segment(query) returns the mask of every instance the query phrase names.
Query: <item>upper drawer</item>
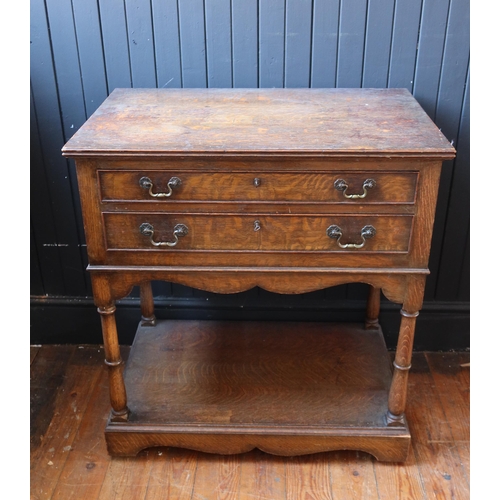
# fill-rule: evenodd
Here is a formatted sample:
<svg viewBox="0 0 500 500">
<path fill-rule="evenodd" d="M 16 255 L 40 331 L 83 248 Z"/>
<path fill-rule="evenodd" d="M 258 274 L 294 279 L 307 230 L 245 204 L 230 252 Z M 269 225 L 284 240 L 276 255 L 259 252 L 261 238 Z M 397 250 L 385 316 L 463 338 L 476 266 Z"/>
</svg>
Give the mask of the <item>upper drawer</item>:
<svg viewBox="0 0 500 500">
<path fill-rule="evenodd" d="M 190 202 L 292 202 L 313 203 L 414 204 L 418 172 L 381 172 L 339 171 L 327 173 L 283 173 L 269 172 L 229 173 L 164 170 L 98 170 L 101 201 L 106 202 L 157 202 L 167 204 L 177 201 Z"/>
</svg>

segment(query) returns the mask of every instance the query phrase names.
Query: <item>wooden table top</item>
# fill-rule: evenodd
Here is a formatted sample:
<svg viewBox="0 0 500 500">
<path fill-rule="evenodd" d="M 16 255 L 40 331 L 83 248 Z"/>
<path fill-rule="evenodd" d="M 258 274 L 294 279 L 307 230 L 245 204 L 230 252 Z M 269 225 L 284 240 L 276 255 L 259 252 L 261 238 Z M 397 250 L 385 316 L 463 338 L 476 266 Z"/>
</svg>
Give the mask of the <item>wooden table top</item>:
<svg viewBox="0 0 500 500">
<path fill-rule="evenodd" d="M 99 108 L 68 142 L 63 149 L 63 155 L 70 157 L 83 156 L 113 156 L 218 155 L 223 154 L 246 155 L 283 155 L 312 154 L 337 157 L 366 155 L 371 156 L 428 156 L 445 159 L 454 157 L 455 150 L 407 89 L 115 89 Z"/>
</svg>

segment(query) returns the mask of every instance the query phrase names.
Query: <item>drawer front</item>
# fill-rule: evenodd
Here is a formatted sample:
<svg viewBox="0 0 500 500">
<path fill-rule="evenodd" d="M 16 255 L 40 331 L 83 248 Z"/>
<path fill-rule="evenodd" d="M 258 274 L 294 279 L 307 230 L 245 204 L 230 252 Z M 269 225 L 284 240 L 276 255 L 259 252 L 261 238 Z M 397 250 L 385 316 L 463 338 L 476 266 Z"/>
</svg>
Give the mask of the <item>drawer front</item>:
<svg viewBox="0 0 500 500">
<path fill-rule="evenodd" d="M 418 172 L 364 172 L 342 171 L 326 173 L 286 173 L 264 172 L 239 173 L 197 172 L 167 170 L 136 170 L 129 171 L 99 170 L 100 197 L 102 202 L 157 202 L 167 206 L 177 201 L 190 202 L 280 202 L 319 203 L 355 203 L 414 204 Z"/>
<path fill-rule="evenodd" d="M 386 216 L 308 216 L 240 215 L 137 213 L 108 212 L 103 214 L 107 250 L 139 250 L 163 252 L 196 251 L 263 251 L 280 252 L 284 251 L 307 252 L 370 252 L 383 253 L 387 252 L 408 253 L 413 217 L 404 215 Z"/>
</svg>

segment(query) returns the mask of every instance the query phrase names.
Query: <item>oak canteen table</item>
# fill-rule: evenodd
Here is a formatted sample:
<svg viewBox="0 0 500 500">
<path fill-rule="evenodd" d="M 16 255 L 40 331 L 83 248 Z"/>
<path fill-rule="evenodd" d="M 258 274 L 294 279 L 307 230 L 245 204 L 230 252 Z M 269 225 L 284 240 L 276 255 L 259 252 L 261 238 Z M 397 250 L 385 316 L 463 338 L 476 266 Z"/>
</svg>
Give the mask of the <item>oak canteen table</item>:
<svg viewBox="0 0 500 500">
<path fill-rule="evenodd" d="M 277 455 L 297 455 L 339 449 L 362 450 L 384 461 L 404 461 L 408 454 L 411 439 L 404 413 L 416 318 L 422 304 L 442 160 L 454 158 L 455 150 L 406 89 L 116 89 L 64 146 L 62 155 L 75 159 L 94 297 L 101 318 L 106 362 L 109 368 L 111 411 L 105 433 L 109 453 L 114 456 L 132 456 L 147 447 L 170 446 L 224 454 L 240 453 L 256 448 Z M 155 319 L 151 280 L 165 280 L 220 294 L 235 293 L 257 287 L 281 294 L 297 294 L 353 282 L 369 284 L 365 323 L 349 323 L 177 321 Z M 114 313 L 116 300 L 127 296 L 135 285 L 140 287 L 142 316 L 125 370 L 121 357 Z M 400 330 L 395 358 L 391 365 L 378 320 L 381 290 L 389 300 L 402 305 Z"/>
</svg>

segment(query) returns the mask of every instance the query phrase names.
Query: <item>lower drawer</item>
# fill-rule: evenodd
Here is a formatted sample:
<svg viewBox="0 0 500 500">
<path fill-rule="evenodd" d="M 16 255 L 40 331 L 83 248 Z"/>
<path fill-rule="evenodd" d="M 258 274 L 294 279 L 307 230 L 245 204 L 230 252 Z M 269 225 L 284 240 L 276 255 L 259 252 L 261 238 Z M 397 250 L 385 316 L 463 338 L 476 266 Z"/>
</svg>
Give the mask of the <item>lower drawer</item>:
<svg viewBox="0 0 500 500">
<path fill-rule="evenodd" d="M 408 215 L 372 216 L 343 215 L 315 216 L 257 215 L 132 213 L 107 212 L 103 214 L 107 250 L 139 250 L 159 252 L 198 251 L 257 251 L 352 252 L 397 252 L 408 253 L 413 217 Z"/>
</svg>

